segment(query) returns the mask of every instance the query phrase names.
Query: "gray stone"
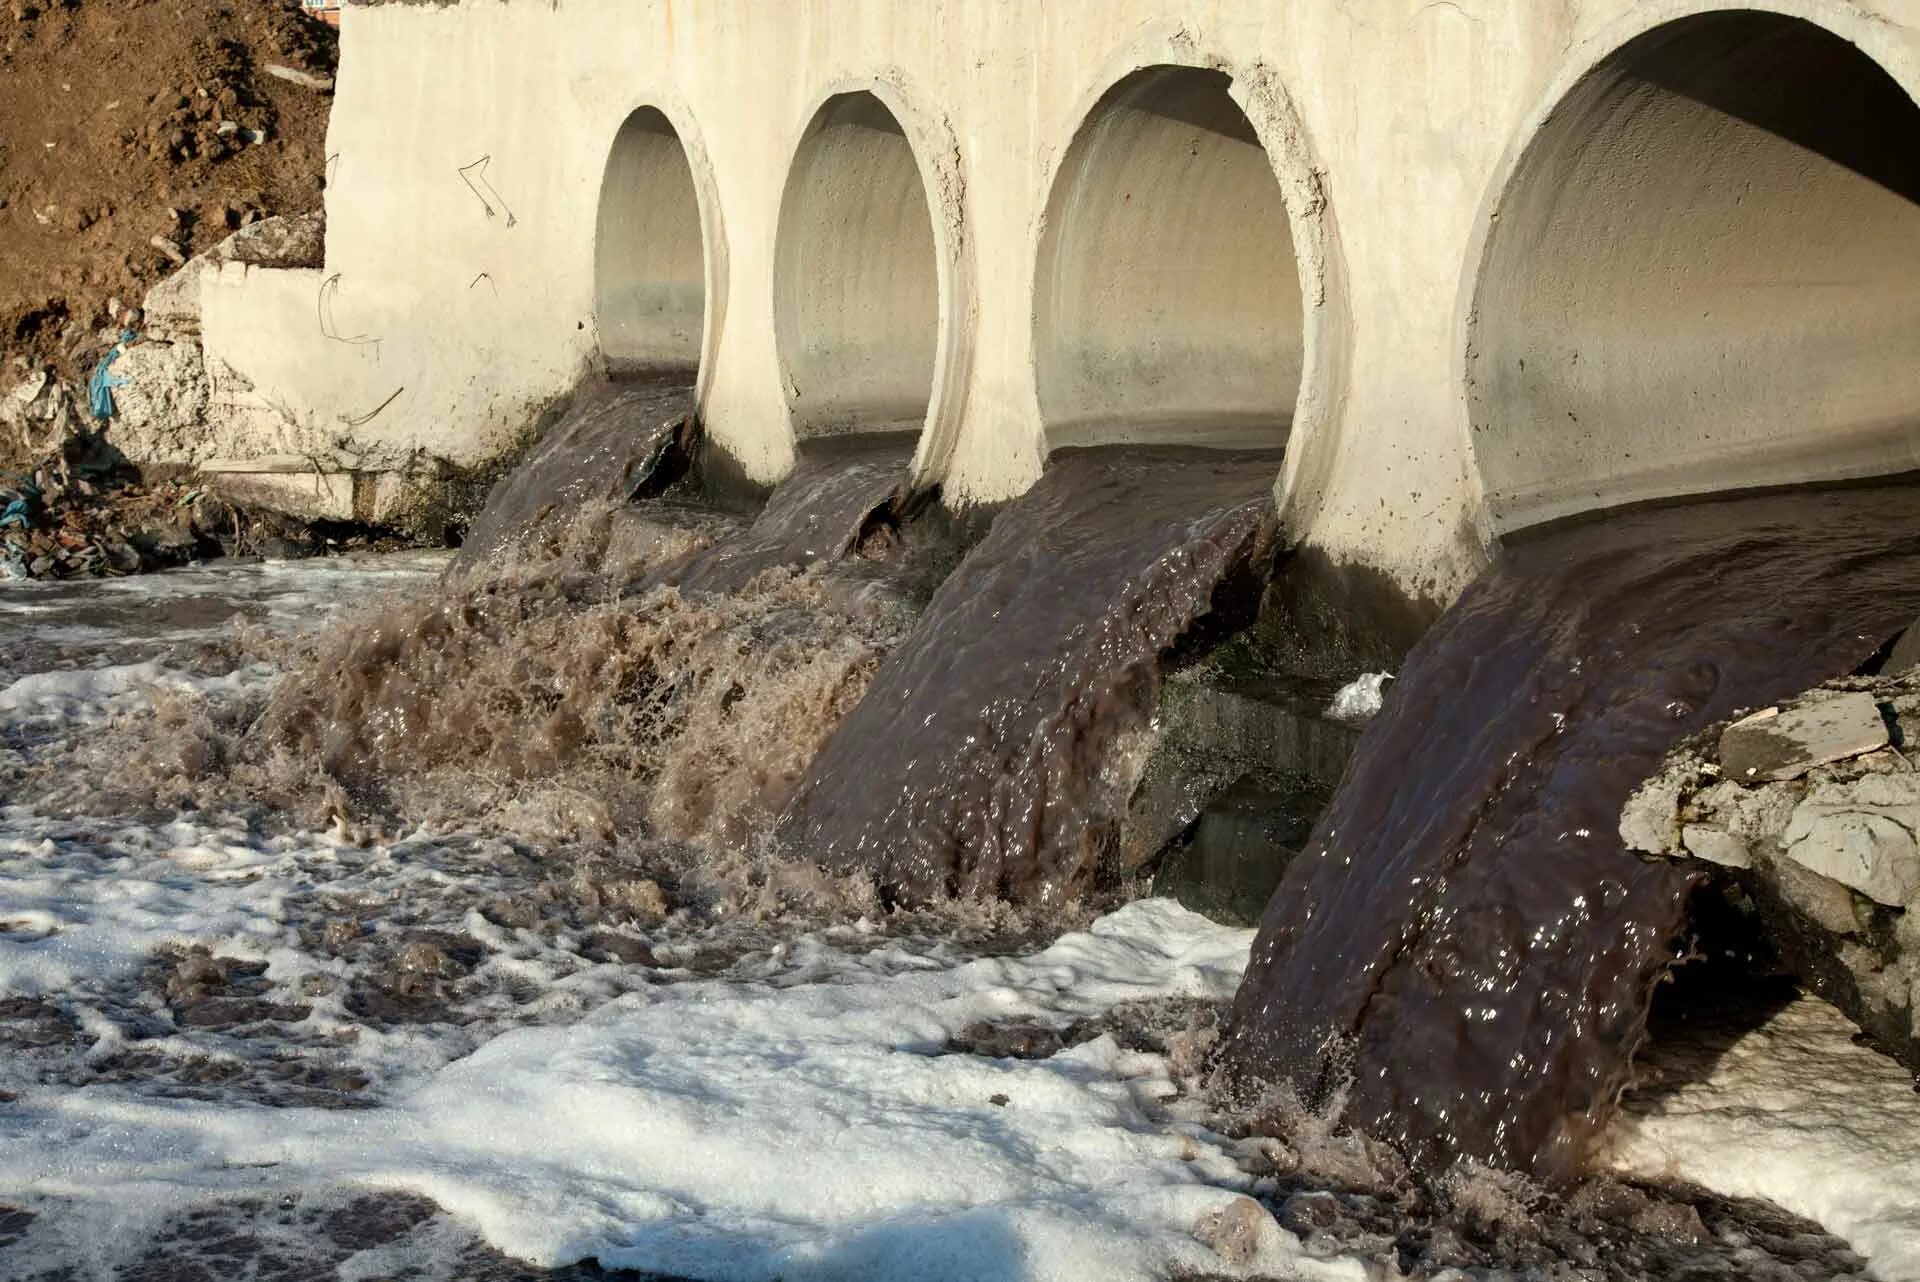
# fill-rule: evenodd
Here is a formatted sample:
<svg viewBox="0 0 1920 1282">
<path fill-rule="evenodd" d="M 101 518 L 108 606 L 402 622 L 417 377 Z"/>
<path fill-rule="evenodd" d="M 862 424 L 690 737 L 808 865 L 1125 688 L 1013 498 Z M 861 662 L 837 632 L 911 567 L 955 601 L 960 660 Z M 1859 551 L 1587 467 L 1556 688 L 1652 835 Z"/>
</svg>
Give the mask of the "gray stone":
<svg viewBox="0 0 1920 1282">
<path fill-rule="evenodd" d="M 156 235 L 150 239 L 149 244 L 178 266 L 184 266 L 189 259 L 180 245 L 164 237 Z"/>
<path fill-rule="evenodd" d="M 1829 878 L 1809 870 L 1789 859 L 1779 857 L 1770 864 L 1769 870 L 1776 893 L 1785 904 L 1828 933 L 1834 935 L 1846 935 L 1860 930 L 1860 921 L 1853 894 L 1848 888 Z"/>
<path fill-rule="evenodd" d="M 1808 701 L 1785 710 L 1769 709 L 1729 726 L 1721 736 L 1719 750 L 1722 767 L 1728 778 L 1743 782 L 1793 779 L 1820 765 L 1855 757 L 1884 748 L 1890 742 L 1887 727 L 1873 695 L 1855 691 L 1842 693 L 1821 692 Z"/>
<path fill-rule="evenodd" d="M 321 267 L 324 263 L 325 214 L 316 212 L 267 218 L 237 230 L 215 250 L 228 260 L 253 266 L 280 269 Z"/>
<path fill-rule="evenodd" d="M 1743 840 L 1722 828 L 1701 824 L 1688 824 L 1683 828 L 1682 843 L 1690 855 L 1723 866 L 1737 868 L 1750 868 L 1753 863 L 1751 853 Z"/>
<path fill-rule="evenodd" d="M 1704 789 L 1692 800 L 1691 809 L 1697 816 L 1726 830 L 1750 848 L 1778 839 L 1785 830 L 1801 797 L 1802 784 L 1786 783 L 1754 788 L 1723 780 Z"/>
<path fill-rule="evenodd" d="M 1681 848 L 1682 836 L 1679 811 L 1680 797 L 1697 784 L 1698 776 L 1690 769 L 1670 769 L 1643 784 L 1630 798 L 1622 812 L 1618 833 L 1628 849 L 1650 854 L 1662 855 L 1675 853 Z"/>
<path fill-rule="evenodd" d="M 1920 892 L 1920 852 L 1911 830 L 1884 813 L 1805 803 L 1797 808 L 1786 834 L 1786 855 L 1801 866 L 1854 889 L 1877 902 L 1903 908 Z"/>
<path fill-rule="evenodd" d="M 319 92 L 330 92 L 335 84 L 331 77 L 313 74 L 280 64 L 266 63 L 263 67 L 267 74 L 277 79 Z"/>
</svg>

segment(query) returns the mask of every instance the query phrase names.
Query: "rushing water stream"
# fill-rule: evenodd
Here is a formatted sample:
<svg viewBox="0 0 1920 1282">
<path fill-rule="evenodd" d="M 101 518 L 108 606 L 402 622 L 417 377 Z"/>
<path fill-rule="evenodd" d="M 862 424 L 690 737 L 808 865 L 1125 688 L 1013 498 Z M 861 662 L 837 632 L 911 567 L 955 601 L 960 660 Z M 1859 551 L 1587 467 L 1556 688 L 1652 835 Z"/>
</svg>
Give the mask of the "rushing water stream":
<svg viewBox="0 0 1920 1282">
<path fill-rule="evenodd" d="M 1431 1159 L 1463 1156 L 1558 1177 L 1579 1169 L 1627 1083 L 1654 987 L 1679 954 L 1692 881 L 1686 872 L 1627 853 L 1617 831 L 1625 799 L 1683 736 L 1853 670 L 1920 614 L 1920 487 L 1901 484 L 1728 497 L 1609 514 L 1510 538 L 1496 567 L 1473 586 L 1414 650 L 1309 847 L 1274 894 L 1237 1006 L 1227 1053 L 1240 1073 L 1346 1092 L 1347 1116 Z"/>
<path fill-rule="evenodd" d="M 781 827 L 787 845 L 840 871 L 872 876 L 890 900 L 924 902 L 953 894 L 1059 904 L 1094 887 L 1133 779 L 1113 777 L 1113 758 L 1121 736 L 1143 729 L 1155 711 L 1166 657 L 1205 622 L 1249 621 L 1270 568 L 1273 530 L 1269 491 L 1278 455 L 1184 449 L 1103 447 L 1062 451 L 1032 490 L 1000 514 L 989 534 L 943 584 L 910 640 L 881 667 L 871 690 L 811 766 Z"/>
<path fill-rule="evenodd" d="M 756 516 L 701 506 L 685 384 L 631 383 L 583 400 L 497 495 L 453 573 L 443 557 L 213 567 L 119 583 L 20 586 L 0 598 L 0 1270 L 8 1279 L 581 1278 L 628 1267 L 649 1278 L 1430 1277 L 1458 1267 L 1529 1277 L 1848 1277 L 1863 1267 L 1845 1245 L 1777 1209 L 1657 1182 L 1675 1174 L 1782 1201 L 1847 1233 L 1889 1279 L 1920 1270 L 1920 1118 L 1900 1078 L 1809 1002 L 1754 1030 L 1656 1045 L 1639 1062 L 1663 1090 L 1612 1109 L 1686 909 L 1687 878 L 1628 856 L 1612 838 L 1619 802 L 1677 736 L 1854 664 L 1920 610 L 1920 500 L 1886 485 L 1629 513 L 1519 539 L 1411 658 L 1312 848 L 1295 863 L 1255 941 L 1160 899 L 1123 906 L 1107 861 L 1166 672 L 1252 618 L 1274 557 L 1273 455 L 1116 447 L 1062 451 L 921 606 L 939 550 L 902 500 L 910 440 L 813 442 Z M 1344 1115 L 1427 1160 L 1460 1154 L 1573 1178 L 1559 1191 L 1474 1168 L 1428 1181 L 1383 1144 L 1334 1124 Z M 1850 1096 L 1794 1097 L 1803 1077 L 1847 1079 Z M 1237 1089 L 1214 1090 L 1222 1045 Z"/>
</svg>

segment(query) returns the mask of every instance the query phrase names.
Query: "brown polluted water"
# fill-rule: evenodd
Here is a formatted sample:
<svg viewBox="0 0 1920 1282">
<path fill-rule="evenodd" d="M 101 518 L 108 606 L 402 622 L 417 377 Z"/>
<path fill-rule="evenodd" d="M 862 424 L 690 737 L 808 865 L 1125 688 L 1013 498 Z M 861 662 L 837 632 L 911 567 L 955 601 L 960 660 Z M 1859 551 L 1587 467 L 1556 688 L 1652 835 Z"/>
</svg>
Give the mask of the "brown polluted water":
<svg viewBox="0 0 1920 1282">
<path fill-rule="evenodd" d="M 566 523 L 584 508 L 597 503 L 621 504 L 656 494 L 686 473 L 693 441 L 694 383 L 690 376 L 677 372 L 625 379 L 582 390 L 564 415 L 510 474 L 496 485 L 468 531 L 453 570 L 458 575 L 510 554 L 518 543 Z"/>
<path fill-rule="evenodd" d="M 914 904 L 953 895 L 1040 903 L 1063 902 L 1099 884 L 1131 781 L 1116 777 L 1113 749 L 1125 734 L 1145 728 L 1153 715 L 1166 665 L 1197 630 L 1226 618 L 1248 622 L 1270 571 L 1276 531 L 1270 490 L 1281 463 L 1278 452 L 1231 452 L 1189 448 L 1101 447 L 1059 451 L 1033 489 L 998 514 L 986 536 L 939 588 L 911 637 L 884 662 L 863 699 L 808 769 L 778 829 L 785 848 L 841 872 L 870 874 L 887 900 Z"/>
<path fill-rule="evenodd" d="M 1240 1082 L 1288 1081 L 1320 1101 L 1344 1101 L 1345 1120 L 1396 1143 L 1427 1165 L 1463 1157 L 1559 1179 L 1577 1171 L 1628 1083 L 1630 1061 L 1644 1037 L 1651 994 L 1679 958 L 1695 883 L 1685 871 L 1628 853 L 1616 832 L 1623 803 L 1675 743 L 1744 709 L 1765 705 L 1859 667 L 1920 612 L 1920 486 L 1904 482 L 1714 498 L 1617 512 L 1510 537 L 1496 562 L 1413 650 L 1308 847 L 1289 868 L 1266 911 L 1223 1046 L 1225 1067 Z"/>
<path fill-rule="evenodd" d="M 875 433 L 803 442 L 793 471 L 772 493 L 749 527 L 736 538 L 724 540 L 660 571 L 653 581 L 676 584 L 686 592 L 735 593 L 764 571 L 781 566 L 797 567 L 840 561 L 858 549 L 864 534 L 890 521 L 890 512 L 901 498 L 916 442 L 911 433 Z"/>
</svg>

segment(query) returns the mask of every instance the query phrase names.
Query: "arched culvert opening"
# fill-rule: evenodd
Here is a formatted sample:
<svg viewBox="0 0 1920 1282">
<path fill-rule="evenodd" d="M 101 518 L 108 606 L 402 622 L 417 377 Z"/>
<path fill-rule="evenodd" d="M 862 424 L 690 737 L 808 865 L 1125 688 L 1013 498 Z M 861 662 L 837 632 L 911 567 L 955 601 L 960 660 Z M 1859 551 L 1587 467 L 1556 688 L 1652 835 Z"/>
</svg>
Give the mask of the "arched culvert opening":
<svg viewBox="0 0 1920 1282">
<path fill-rule="evenodd" d="M 691 164 L 679 134 L 661 110 L 645 107 L 635 110 L 622 125 L 609 152 L 594 235 L 597 324 L 603 357 L 615 370 L 695 373 L 701 360 L 706 312 L 706 256 L 700 205 Z"/>
<path fill-rule="evenodd" d="M 1589 73 L 1555 106 L 1521 156 L 1489 222 L 1468 328 L 1468 392 L 1477 457 L 1493 522 L 1503 529 L 1636 499 L 1907 470 L 1920 455 L 1920 108 L 1882 68 L 1849 42 L 1804 20 L 1742 9 L 1685 18 L 1630 42 Z"/>
<path fill-rule="evenodd" d="M 775 320 L 790 411 L 797 438 L 847 432 L 919 431 L 925 423 L 933 393 L 939 340 L 939 277 L 934 230 L 924 181 L 912 146 L 898 119 L 876 95 L 861 90 L 833 96 L 815 114 L 796 153 L 783 197 L 775 264 Z"/>
<path fill-rule="evenodd" d="M 1221 71 L 1169 66 L 1145 69 L 1122 80 L 1101 99 L 1075 137 L 1051 193 L 1036 275 L 1035 340 L 1039 402 L 1049 447 L 1119 440 L 1269 446 L 1285 443 L 1299 394 L 1304 356 L 1303 297 L 1287 206 L 1271 160 Z"/>
</svg>

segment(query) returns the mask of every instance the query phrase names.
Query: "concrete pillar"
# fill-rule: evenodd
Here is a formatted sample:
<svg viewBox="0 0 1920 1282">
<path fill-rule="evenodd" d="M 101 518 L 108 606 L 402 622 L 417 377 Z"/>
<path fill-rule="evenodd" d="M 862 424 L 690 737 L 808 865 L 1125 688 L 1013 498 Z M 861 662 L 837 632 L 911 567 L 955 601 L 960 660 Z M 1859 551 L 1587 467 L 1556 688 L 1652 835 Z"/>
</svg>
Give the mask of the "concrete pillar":
<svg viewBox="0 0 1920 1282">
<path fill-rule="evenodd" d="M 342 438 L 374 456 L 487 454 L 593 362 L 686 352 L 692 281 L 684 192 L 690 175 L 704 237 L 701 397 L 710 432 L 755 480 L 777 480 L 805 432 L 922 421 L 914 478 L 958 503 L 1006 500 L 1033 482 L 1051 445 L 1077 437 L 1166 438 L 1210 420 L 1288 439 L 1275 493 L 1289 531 L 1328 560 L 1409 595 L 1442 603 L 1479 569 L 1500 531 L 1601 504 L 1707 488 L 1899 470 L 1916 461 L 1910 425 L 1920 412 L 1912 104 L 1920 79 L 1920 0 L 1767 0 L 1734 8 L 1695 0 L 1103 0 L 1099 3 L 848 0 L 482 0 L 445 6 L 374 2 L 349 9 L 331 138 L 328 269 L 311 275 L 224 270 L 205 290 L 207 348 L 235 413 L 257 415 L 260 440 Z M 659 243 L 605 260 L 593 229 L 622 183 L 625 206 L 682 211 Z M 616 145 L 639 109 L 660 157 L 668 123 L 688 162 L 649 193 Z M 611 260 L 634 273 L 618 305 L 602 289 Z M 645 339 L 622 307 L 640 297 L 660 321 Z"/>
</svg>

